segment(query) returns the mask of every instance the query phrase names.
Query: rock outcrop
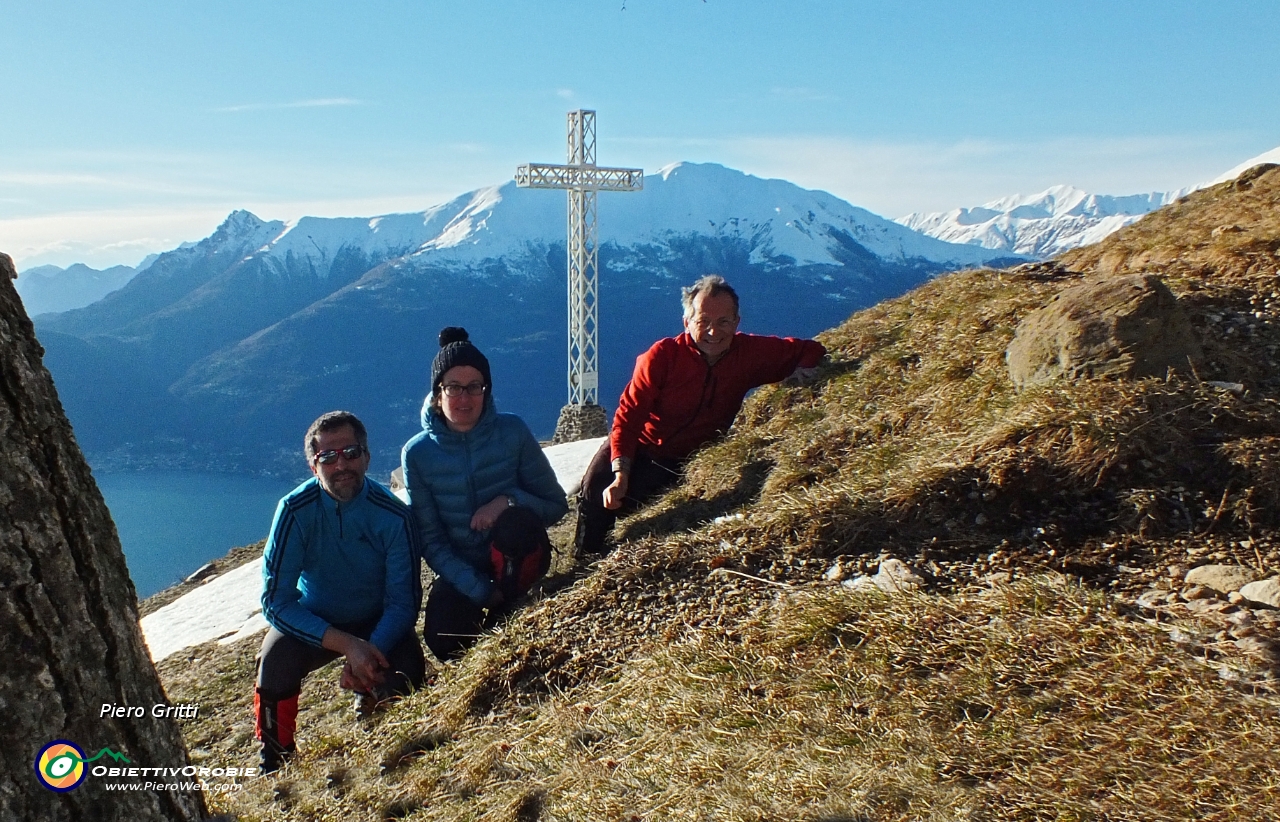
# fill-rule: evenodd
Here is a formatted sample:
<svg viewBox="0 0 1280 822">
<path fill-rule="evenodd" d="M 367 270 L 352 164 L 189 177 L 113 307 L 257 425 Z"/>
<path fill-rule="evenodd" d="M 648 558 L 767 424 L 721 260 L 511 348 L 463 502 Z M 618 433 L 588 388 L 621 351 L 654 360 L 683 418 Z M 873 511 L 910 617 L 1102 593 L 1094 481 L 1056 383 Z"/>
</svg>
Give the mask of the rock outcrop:
<svg viewBox="0 0 1280 822">
<path fill-rule="evenodd" d="M 40 783 L 35 770 L 36 757 L 48 743 L 63 739 L 80 746 L 85 760 L 106 749 L 127 756 L 129 768 L 180 768 L 188 763 L 179 729 L 172 718 L 153 718 L 152 707 L 167 702 L 145 648 L 138 623 L 136 598 L 113 522 L 72 433 L 42 359 L 43 352 L 13 285 L 13 260 L 0 253 L 0 660 L 0 699 L 5 719 L 0 735 L 0 819 L 61 820 L 195 820 L 203 817 L 204 803 L 199 791 L 105 790 L 105 778 L 88 775 L 79 785 L 60 793 Z M 103 715 L 103 706 L 124 706 L 143 715 L 124 718 Z M 82 769 L 125 763 L 108 760 Z M 74 773 L 73 758 L 60 763 Z M 138 780 L 167 781 L 153 775 Z"/>
<path fill-rule="evenodd" d="M 1202 356 L 1189 321 L 1173 293 L 1154 275 L 1132 275 L 1091 281 L 1062 290 L 1046 305 L 1022 320 L 1005 354 L 1011 379 L 1020 388 L 1061 377 L 1071 378 L 1164 376 L 1169 368 L 1184 368 Z"/>
</svg>

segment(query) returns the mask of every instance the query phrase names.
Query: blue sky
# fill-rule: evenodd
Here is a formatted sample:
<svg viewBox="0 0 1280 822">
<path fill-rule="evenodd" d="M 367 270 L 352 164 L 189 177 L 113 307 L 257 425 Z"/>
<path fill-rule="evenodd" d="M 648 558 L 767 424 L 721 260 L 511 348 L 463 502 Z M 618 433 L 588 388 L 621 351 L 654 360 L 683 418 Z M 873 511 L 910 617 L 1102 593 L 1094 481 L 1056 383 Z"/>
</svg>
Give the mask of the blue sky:
<svg viewBox="0 0 1280 822">
<path fill-rule="evenodd" d="M 708 161 L 825 190 L 885 216 L 965 206 L 1063 183 L 1110 195 L 1173 189 L 1201 182 L 1280 144 L 1280 2 L 1038 2 L 862 2 L 840 0 L 492 0 L 388 2 L 0 2 L 0 247 L 25 267 L 46 263 L 135 264 L 147 253 L 206 236 L 233 209 L 246 208 L 269 220 L 420 210 L 474 188 L 505 182 L 522 161 L 564 161 L 565 111 L 579 107 L 598 110 L 599 163 L 655 169 L 678 160 Z"/>
</svg>

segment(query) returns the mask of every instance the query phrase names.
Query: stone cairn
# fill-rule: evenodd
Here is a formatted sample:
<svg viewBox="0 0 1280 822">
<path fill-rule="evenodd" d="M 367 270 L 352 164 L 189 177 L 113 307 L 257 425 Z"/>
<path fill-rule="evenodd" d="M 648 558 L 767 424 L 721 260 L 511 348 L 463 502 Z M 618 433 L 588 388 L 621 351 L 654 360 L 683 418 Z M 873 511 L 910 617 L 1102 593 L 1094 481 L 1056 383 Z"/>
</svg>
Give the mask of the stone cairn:
<svg viewBox="0 0 1280 822">
<path fill-rule="evenodd" d="M 551 444 L 563 444 L 607 435 L 608 425 L 605 410 L 601 405 L 589 403 L 587 404 L 569 404 L 564 406 L 560 413 Z"/>
</svg>

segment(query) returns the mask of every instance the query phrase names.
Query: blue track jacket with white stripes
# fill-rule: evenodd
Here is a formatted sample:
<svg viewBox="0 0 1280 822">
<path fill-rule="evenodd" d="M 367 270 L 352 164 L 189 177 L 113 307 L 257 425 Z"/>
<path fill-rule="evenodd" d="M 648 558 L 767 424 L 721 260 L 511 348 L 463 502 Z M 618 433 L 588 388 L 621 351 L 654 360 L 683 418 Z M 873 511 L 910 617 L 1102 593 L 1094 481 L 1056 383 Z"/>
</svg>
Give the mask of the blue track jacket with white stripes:
<svg viewBox="0 0 1280 822">
<path fill-rule="evenodd" d="M 331 625 L 378 620 L 369 641 L 385 654 L 414 626 L 421 600 L 417 530 L 408 506 L 380 484 L 366 477 L 362 491 L 349 502 L 340 503 L 323 490 L 313 477 L 280 500 L 264 554 L 262 606 L 265 620 L 279 631 L 314 646 L 320 646 L 325 630 Z"/>
</svg>

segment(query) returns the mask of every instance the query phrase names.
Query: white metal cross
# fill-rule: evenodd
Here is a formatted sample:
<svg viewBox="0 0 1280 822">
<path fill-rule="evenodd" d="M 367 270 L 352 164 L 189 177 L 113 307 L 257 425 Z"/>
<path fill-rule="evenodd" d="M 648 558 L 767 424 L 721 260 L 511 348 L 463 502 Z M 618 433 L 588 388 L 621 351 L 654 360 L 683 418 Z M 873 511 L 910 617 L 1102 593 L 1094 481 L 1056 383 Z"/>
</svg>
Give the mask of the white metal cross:
<svg viewBox="0 0 1280 822">
<path fill-rule="evenodd" d="M 568 113 L 568 164 L 560 165 L 531 163 L 517 167 L 515 179 L 519 187 L 568 189 L 568 234 L 567 241 L 568 283 L 568 401 L 570 405 L 598 404 L 598 242 L 596 196 L 597 191 L 637 191 L 643 188 L 643 169 L 598 167 L 595 163 L 596 151 L 595 110 L 576 110 Z"/>
</svg>

